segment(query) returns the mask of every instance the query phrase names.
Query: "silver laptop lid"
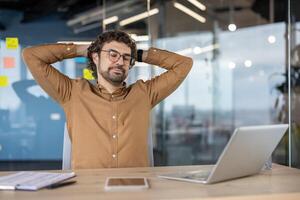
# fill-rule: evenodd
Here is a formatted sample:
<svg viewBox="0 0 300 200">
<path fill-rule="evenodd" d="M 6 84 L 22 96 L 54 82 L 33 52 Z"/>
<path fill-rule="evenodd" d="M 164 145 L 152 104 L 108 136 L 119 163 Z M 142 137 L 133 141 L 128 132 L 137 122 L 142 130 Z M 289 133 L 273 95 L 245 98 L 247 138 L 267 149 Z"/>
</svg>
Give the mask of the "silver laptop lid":
<svg viewBox="0 0 300 200">
<path fill-rule="evenodd" d="M 253 126 L 237 128 L 234 132 L 229 141 L 218 160 L 209 177 L 208 178 L 206 183 L 212 183 L 221 181 L 255 174 L 259 173 L 267 159 L 272 155 L 272 153 L 280 141 L 289 126 L 286 124 L 281 124 L 279 125 Z"/>
</svg>

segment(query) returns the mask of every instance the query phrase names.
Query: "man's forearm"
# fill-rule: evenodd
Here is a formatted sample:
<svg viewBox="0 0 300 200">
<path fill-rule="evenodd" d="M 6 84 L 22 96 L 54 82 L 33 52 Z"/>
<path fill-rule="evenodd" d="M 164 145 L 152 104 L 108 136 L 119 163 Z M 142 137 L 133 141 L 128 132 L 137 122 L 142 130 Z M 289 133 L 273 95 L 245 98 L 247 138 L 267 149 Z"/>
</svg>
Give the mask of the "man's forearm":
<svg viewBox="0 0 300 200">
<path fill-rule="evenodd" d="M 143 52 L 143 62 L 161 67 L 167 70 L 167 71 L 145 82 L 145 83 L 149 97 L 151 107 L 155 106 L 158 103 L 173 92 L 180 85 L 191 69 L 193 62 L 191 58 L 174 53 L 168 51 L 155 48 L 151 48 L 144 54 Z"/>
<path fill-rule="evenodd" d="M 34 67 L 39 65 L 40 66 L 44 64 L 51 64 L 64 59 L 76 57 L 76 46 L 72 44 L 49 44 L 45 45 L 41 45 L 25 48 L 23 51 L 23 57 L 26 63 L 27 63 L 29 67 L 33 66 Z"/>
<path fill-rule="evenodd" d="M 64 103 L 70 99 L 71 93 L 72 84 L 70 78 L 64 75 L 54 68 L 51 64 L 61 61 L 68 58 L 73 58 L 78 56 L 76 50 L 76 45 L 70 44 L 49 44 L 45 45 L 41 45 L 25 48 L 23 51 L 23 58 L 31 73 L 40 86 L 52 97 L 60 103 Z"/>
<path fill-rule="evenodd" d="M 89 46 L 90 45 L 76 45 L 76 52 L 77 56 L 80 56 L 87 57 L 87 50 Z"/>
<path fill-rule="evenodd" d="M 192 63 L 192 59 L 189 57 L 183 56 L 169 51 L 163 50 L 156 48 L 150 48 L 150 49 L 146 51 L 144 49 L 142 56 L 142 61 L 146 63 L 156 65 L 160 67 L 164 68 L 168 70 L 178 68 L 180 68 L 180 71 L 186 71 L 188 72 L 190 70 L 187 68 L 191 68 Z"/>
</svg>

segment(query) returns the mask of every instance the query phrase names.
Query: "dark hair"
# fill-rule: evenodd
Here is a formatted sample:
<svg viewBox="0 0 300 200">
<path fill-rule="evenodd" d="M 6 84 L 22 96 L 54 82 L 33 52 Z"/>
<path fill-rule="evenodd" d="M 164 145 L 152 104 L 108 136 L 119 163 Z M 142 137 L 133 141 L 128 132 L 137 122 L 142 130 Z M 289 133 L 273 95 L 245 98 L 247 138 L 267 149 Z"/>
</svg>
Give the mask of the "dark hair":
<svg viewBox="0 0 300 200">
<path fill-rule="evenodd" d="M 97 39 L 93 42 L 91 44 L 88 48 L 87 50 L 88 64 L 87 68 L 92 71 L 93 76 L 97 79 L 97 68 L 94 62 L 93 61 L 92 55 L 93 53 L 97 53 L 99 54 L 103 47 L 105 43 L 108 43 L 114 41 L 120 42 L 126 44 L 131 50 L 131 56 L 135 58 L 136 58 L 136 44 L 134 40 L 126 33 L 122 31 L 116 30 L 114 31 L 108 31 L 101 34 L 97 36 Z"/>
</svg>

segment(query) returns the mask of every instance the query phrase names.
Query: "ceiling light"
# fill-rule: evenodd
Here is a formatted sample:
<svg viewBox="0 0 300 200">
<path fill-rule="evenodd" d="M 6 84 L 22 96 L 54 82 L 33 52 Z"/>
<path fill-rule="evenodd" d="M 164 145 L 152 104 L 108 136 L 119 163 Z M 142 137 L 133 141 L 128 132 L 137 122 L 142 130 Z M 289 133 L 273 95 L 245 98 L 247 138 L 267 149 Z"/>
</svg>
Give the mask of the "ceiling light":
<svg viewBox="0 0 300 200">
<path fill-rule="evenodd" d="M 141 35 L 139 36 L 135 34 L 130 34 L 131 38 L 136 41 L 138 42 L 143 41 L 148 41 L 149 40 L 149 36 L 147 35 Z"/>
<path fill-rule="evenodd" d="M 199 47 L 194 47 L 193 52 L 195 54 L 201 54 L 202 53 L 202 49 Z"/>
<path fill-rule="evenodd" d="M 198 46 L 193 48 L 193 53 L 196 54 L 200 54 L 212 51 L 215 49 L 218 49 L 219 48 L 219 44 L 216 43 L 216 44 L 209 45 L 204 47 L 198 47 Z"/>
<path fill-rule="evenodd" d="M 229 24 L 228 26 L 228 30 L 232 32 L 236 31 L 237 28 L 235 24 Z"/>
<path fill-rule="evenodd" d="M 268 42 L 271 44 L 275 43 L 276 41 L 276 37 L 274 35 L 270 35 L 268 38 Z"/>
<path fill-rule="evenodd" d="M 234 69 L 236 66 L 237 65 L 233 62 L 231 60 L 228 64 L 228 68 L 230 69 Z"/>
<path fill-rule="evenodd" d="M 148 17 L 149 16 L 151 16 L 156 14 L 160 11 L 158 10 L 160 9 L 156 8 L 149 11 L 149 12 L 147 11 L 137 15 L 131 17 L 124 20 L 120 21 L 120 26 L 124 26 L 126 25 L 134 22 Z"/>
<path fill-rule="evenodd" d="M 202 23 L 205 23 L 206 21 L 206 19 L 202 16 L 193 11 L 181 4 L 176 2 L 173 3 L 174 7 L 180 10 L 190 16 L 194 18 Z"/>
<path fill-rule="evenodd" d="M 118 16 L 114 16 L 107 18 L 103 20 L 103 24 L 107 25 L 115 22 L 119 20 Z"/>
<path fill-rule="evenodd" d="M 232 1 L 230 1 L 229 4 L 229 21 L 228 30 L 232 32 L 236 31 L 237 27 L 235 23 L 234 22 L 234 13 L 235 9 Z"/>
<path fill-rule="evenodd" d="M 187 55 L 193 53 L 193 49 L 191 48 L 185 48 L 187 49 L 183 49 L 175 52 L 175 53 L 183 55 Z"/>
<path fill-rule="evenodd" d="M 250 60 L 245 60 L 244 64 L 246 68 L 247 66 L 248 68 L 252 66 L 252 61 Z"/>
<path fill-rule="evenodd" d="M 201 10 L 203 11 L 206 10 L 206 6 L 198 1 L 196 0 L 188 0 L 188 1 L 197 7 Z"/>
</svg>

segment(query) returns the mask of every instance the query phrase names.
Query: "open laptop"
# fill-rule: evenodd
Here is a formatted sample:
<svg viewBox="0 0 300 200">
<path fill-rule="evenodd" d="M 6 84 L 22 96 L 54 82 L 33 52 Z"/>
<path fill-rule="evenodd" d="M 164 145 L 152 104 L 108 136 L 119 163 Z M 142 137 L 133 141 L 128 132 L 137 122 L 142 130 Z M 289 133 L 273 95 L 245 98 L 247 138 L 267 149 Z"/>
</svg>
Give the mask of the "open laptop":
<svg viewBox="0 0 300 200">
<path fill-rule="evenodd" d="M 252 175 L 259 173 L 263 167 L 267 159 L 269 158 L 288 128 L 288 124 L 282 124 L 276 125 L 253 126 L 237 128 L 234 132 L 222 153 L 217 162 L 210 171 L 202 171 L 204 170 L 185 172 L 181 172 L 163 175 L 159 175 L 158 177 L 162 178 L 208 184 Z"/>
</svg>

